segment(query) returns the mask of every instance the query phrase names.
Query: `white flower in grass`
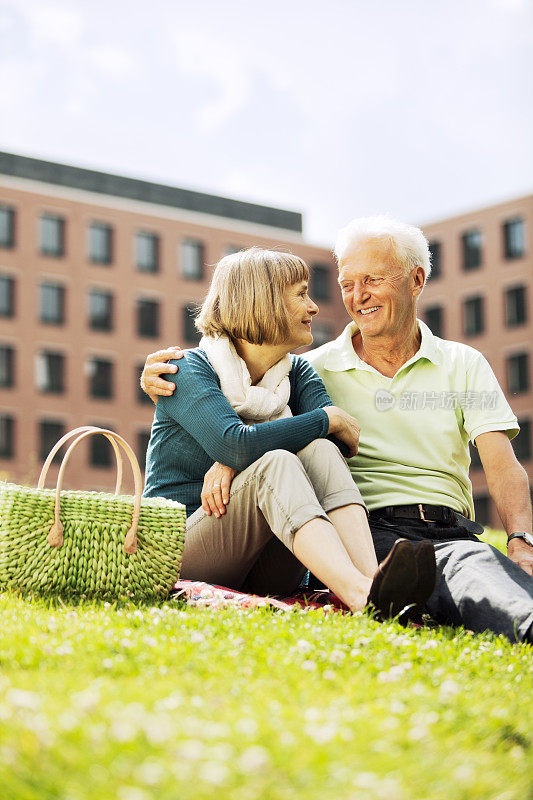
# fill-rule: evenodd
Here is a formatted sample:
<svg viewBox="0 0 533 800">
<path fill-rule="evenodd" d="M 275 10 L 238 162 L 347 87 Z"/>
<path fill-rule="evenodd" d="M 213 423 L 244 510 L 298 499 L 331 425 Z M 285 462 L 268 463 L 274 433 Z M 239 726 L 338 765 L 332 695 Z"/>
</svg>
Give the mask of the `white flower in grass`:
<svg viewBox="0 0 533 800">
<path fill-rule="evenodd" d="M 329 659 L 332 663 L 337 664 L 341 663 L 345 658 L 347 654 L 343 651 L 338 649 L 334 649 L 330 654 Z"/>
<path fill-rule="evenodd" d="M 307 671 L 313 671 L 317 669 L 317 665 L 316 662 L 309 659 L 307 659 L 302 663 L 301 668 Z"/>
<path fill-rule="evenodd" d="M 238 768 L 244 773 L 249 774 L 264 770 L 270 764 L 270 757 L 266 749 L 259 745 L 252 745 L 245 750 L 240 756 L 238 760 Z"/>
<path fill-rule="evenodd" d="M 439 692 L 441 700 L 445 700 L 456 695 L 460 692 L 460 685 L 452 679 L 447 679 L 442 682 Z"/>
<path fill-rule="evenodd" d="M 305 725 L 304 730 L 305 734 L 317 744 L 321 745 L 327 743 L 337 736 L 338 732 L 338 726 L 332 722 L 325 722 L 318 725 Z"/>
<path fill-rule="evenodd" d="M 326 670 L 325 670 L 322 677 L 326 680 L 333 680 L 336 678 L 336 674 L 333 670 L 329 669 L 328 669 Z"/>
<path fill-rule="evenodd" d="M 244 736 L 256 736 L 258 729 L 258 725 L 255 719 L 251 718 L 239 718 L 236 722 L 234 727 L 236 732 Z"/>
<path fill-rule="evenodd" d="M 206 746 L 204 742 L 198 739 L 189 739 L 180 744 L 177 749 L 177 756 L 185 761 L 196 761 L 200 760 L 204 757 L 206 750 Z"/>
<path fill-rule="evenodd" d="M 117 794 L 118 800 L 151 800 L 150 796 L 145 790 L 135 786 L 123 786 L 118 788 Z"/>
<path fill-rule="evenodd" d="M 138 734 L 139 730 L 138 726 L 133 724 L 131 721 L 125 718 L 117 718 L 111 721 L 109 732 L 111 736 L 115 741 L 123 743 L 133 741 Z"/>
<path fill-rule="evenodd" d="M 139 765 L 135 771 L 135 776 L 137 780 L 144 784 L 151 785 L 157 785 L 162 781 L 166 773 L 162 765 L 153 759 L 147 759 Z"/>
<path fill-rule="evenodd" d="M 18 709 L 33 710 L 37 710 L 41 704 L 41 699 L 37 693 L 15 688 L 7 690 L 5 697 L 7 704 L 13 706 Z"/>
<path fill-rule="evenodd" d="M 199 631 L 193 631 L 190 635 L 190 640 L 191 642 L 196 644 L 204 642 L 206 638 L 204 634 Z"/>
<path fill-rule="evenodd" d="M 143 643 L 149 647 L 155 647 L 157 644 L 157 640 L 155 637 L 145 636 L 143 639 Z"/>
<path fill-rule="evenodd" d="M 308 653 L 313 649 L 313 645 L 309 641 L 305 639 L 299 639 L 296 644 L 296 648 L 299 652 L 304 653 Z"/>
<path fill-rule="evenodd" d="M 199 769 L 199 777 L 205 781 L 217 785 L 224 783 L 230 774 L 229 768 L 225 765 L 220 763 L 215 762 L 213 763 L 206 763 Z"/>
<path fill-rule="evenodd" d="M 163 715 L 149 714 L 144 720 L 142 726 L 145 734 L 150 744 L 161 744 L 169 740 L 176 733 L 172 719 L 167 715 Z"/>
</svg>

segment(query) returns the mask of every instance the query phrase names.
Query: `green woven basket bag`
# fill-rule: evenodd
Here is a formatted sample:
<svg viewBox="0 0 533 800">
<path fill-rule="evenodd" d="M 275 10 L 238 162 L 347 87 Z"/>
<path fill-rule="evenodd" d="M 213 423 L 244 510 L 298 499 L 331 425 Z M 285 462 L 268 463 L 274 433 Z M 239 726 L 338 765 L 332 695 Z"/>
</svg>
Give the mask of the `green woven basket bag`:
<svg viewBox="0 0 533 800">
<path fill-rule="evenodd" d="M 142 476 L 135 454 L 124 439 L 112 431 L 89 426 L 70 431 L 54 446 L 44 464 L 37 490 L 0 481 L 0 589 L 10 588 L 42 594 L 51 594 L 96 596 L 108 599 L 127 597 L 144 600 L 167 596 L 179 577 L 185 535 L 186 513 L 183 504 L 161 498 L 142 498 Z M 65 468 L 73 450 L 85 437 L 104 434 L 114 447 L 117 464 L 117 480 L 115 494 L 85 491 L 61 491 Z M 43 489 L 47 472 L 54 456 L 61 446 L 74 436 L 60 466 L 55 490 Z M 119 495 L 122 478 L 122 455 L 120 447 L 124 450 L 132 466 L 135 485 L 135 496 Z"/>
</svg>

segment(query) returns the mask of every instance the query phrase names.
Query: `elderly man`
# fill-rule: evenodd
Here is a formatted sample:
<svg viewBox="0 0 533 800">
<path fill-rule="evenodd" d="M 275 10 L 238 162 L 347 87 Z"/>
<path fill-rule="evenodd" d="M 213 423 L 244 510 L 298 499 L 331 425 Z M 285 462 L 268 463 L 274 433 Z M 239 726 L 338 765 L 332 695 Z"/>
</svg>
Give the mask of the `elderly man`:
<svg viewBox="0 0 533 800">
<path fill-rule="evenodd" d="M 372 535 L 378 560 L 384 559 L 398 538 L 433 540 L 438 572 L 437 585 L 425 608 L 439 622 L 502 633 L 513 640 L 533 641 L 533 548 L 531 503 L 527 475 L 515 457 L 509 440 L 518 433 L 518 424 L 486 359 L 471 347 L 437 338 L 416 315 L 417 302 L 431 269 L 428 244 L 421 230 L 384 217 L 356 219 L 339 233 L 335 249 L 339 267 L 339 283 L 345 306 L 352 320 L 337 339 L 306 355 L 324 382 L 333 403 L 357 418 L 361 426 L 359 452 L 347 462 L 369 510 Z M 507 556 L 477 539 L 484 529 L 475 522 L 470 478 L 468 440 L 477 445 L 491 494 L 508 535 Z M 173 357 L 166 351 L 148 357 L 142 384 L 151 396 L 170 392 L 173 387 L 157 377 L 165 370 L 160 357 Z"/>
</svg>

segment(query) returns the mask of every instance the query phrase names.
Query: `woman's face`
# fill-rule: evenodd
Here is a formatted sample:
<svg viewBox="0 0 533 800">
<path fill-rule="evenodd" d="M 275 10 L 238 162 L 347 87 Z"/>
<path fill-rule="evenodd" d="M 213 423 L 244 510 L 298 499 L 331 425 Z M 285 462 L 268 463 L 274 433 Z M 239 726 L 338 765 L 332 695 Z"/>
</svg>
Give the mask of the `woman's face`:
<svg viewBox="0 0 533 800">
<path fill-rule="evenodd" d="M 310 297 L 308 293 L 308 281 L 302 281 L 286 287 L 284 293 L 284 297 L 290 320 L 290 329 L 287 341 L 287 346 L 290 346 L 290 350 L 309 345 L 313 342 L 313 337 L 311 331 L 311 323 L 312 319 L 318 312 L 318 307 Z"/>
</svg>

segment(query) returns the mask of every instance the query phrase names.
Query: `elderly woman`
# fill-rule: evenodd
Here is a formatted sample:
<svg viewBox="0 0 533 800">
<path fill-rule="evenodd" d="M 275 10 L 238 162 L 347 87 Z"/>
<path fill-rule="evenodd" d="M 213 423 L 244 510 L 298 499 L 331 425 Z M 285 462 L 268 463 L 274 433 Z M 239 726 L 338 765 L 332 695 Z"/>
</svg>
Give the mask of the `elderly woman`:
<svg viewBox="0 0 533 800">
<path fill-rule="evenodd" d="M 257 593 L 288 593 L 298 586 L 307 568 L 329 587 L 354 612 L 370 604 L 383 616 L 399 613 L 404 606 L 425 602 L 434 585 L 434 559 L 431 545 L 400 541 L 385 561 L 378 568 L 363 501 L 337 446 L 325 437 L 333 436 L 349 455 L 356 454 L 359 430 L 357 420 L 332 404 L 319 377 L 305 360 L 289 352 L 312 343 L 311 322 L 318 310 L 308 293 L 308 268 L 301 258 L 288 254 L 252 248 L 220 260 L 195 325 L 204 334 L 198 348 L 185 351 L 179 365 L 167 366 L 168 378 L 176 387 L 160 389 L 147 456 L 145 495 L 167 497 L 185 503 L 188 517 L 181 577 L 202 580 Z"/>
</svg>

